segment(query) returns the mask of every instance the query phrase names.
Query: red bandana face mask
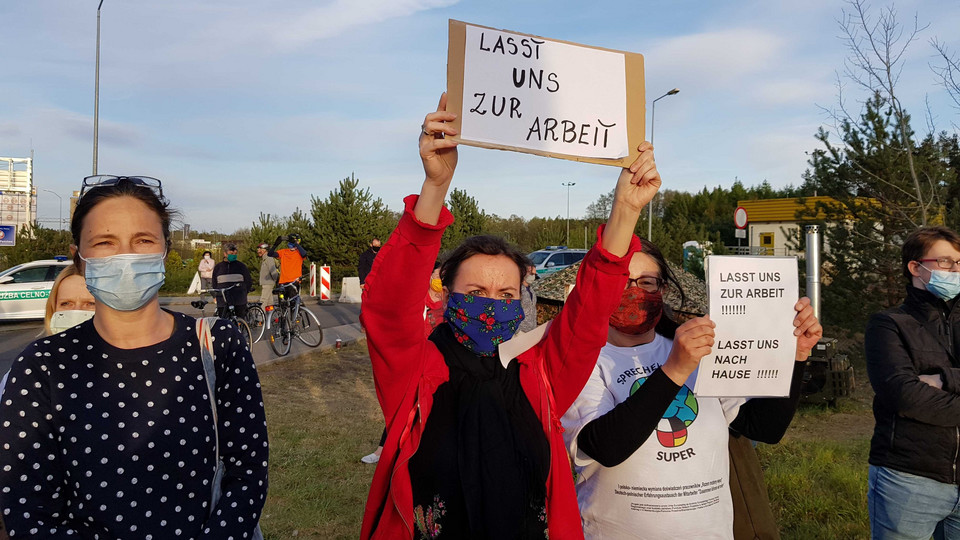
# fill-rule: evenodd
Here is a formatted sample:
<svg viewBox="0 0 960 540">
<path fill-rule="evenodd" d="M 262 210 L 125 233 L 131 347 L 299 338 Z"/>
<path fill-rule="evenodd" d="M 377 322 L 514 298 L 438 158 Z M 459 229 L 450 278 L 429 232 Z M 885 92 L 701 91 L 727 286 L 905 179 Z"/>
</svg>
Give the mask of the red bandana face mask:
<svg viewBox="0 0 960 540">
<path fill-rule="evenodd" d="M 663 300 L 661 292 L 650 293 L 634 285 L 625 290 L 622 295 L 620 304 L 609 319 L 610 326 L 622 333 L 630 335 L 642 335 L 655 328 L 661 317 L 663 310 Z"/>
</svg>

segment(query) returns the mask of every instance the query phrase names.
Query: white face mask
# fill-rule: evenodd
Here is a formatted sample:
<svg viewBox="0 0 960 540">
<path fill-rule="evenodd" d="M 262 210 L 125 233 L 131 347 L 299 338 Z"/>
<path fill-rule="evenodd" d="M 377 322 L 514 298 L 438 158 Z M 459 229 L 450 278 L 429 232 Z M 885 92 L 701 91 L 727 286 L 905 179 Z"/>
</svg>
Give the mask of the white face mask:
<svg viewBox="0 0 960 540">
<path fill-rule="evenodd" d="M 57 334 L 74 327 L 92 318 L 95 312 L 90 310 L 65 310 L 53 313 L 50 320 L 49 326 L 52 334 Z"/>
<path fill-rule="evenodd" d="M 528 275 L 524 277 L 525 281 L 528 285 L 532 285 L 535 281 L 536 279 L 536 275 Z"/>
<path fill-rule="evenodd" d="M 204 255 L 204 259 L 209 260 L 211 259 L 211 256 L 209 255 Z"/>
</svg>

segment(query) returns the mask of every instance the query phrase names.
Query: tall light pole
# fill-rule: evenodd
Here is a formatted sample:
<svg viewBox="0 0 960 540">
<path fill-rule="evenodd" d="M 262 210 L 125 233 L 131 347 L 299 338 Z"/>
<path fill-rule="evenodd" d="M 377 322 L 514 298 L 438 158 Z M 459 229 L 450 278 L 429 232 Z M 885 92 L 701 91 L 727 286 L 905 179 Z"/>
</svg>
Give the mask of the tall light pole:
<svg viewBox="0 0 960 540">
<path fill-rule="evenodd" d="M 561 183 L 561 185 L 567 187 L 567 202 L 566 235 L 566 245 L 569 246 L 570 232 L 569 226 L 570 212 L 570 187 L 577 184 L 574 182 Z"/>
<path fill-rule="evenodd" d="M 42 191 L 48 192 L 58 197 L 59 203 L 59 209 L 60 209 L 59 213 L 58 230 L 62 230 L 63 223 L 62 218 L 62 197 L 54 191 L 46 189 L 42 189 Z"/>
<path fill-rule="evenodd" d="M 100 0 L 97 11 L 97 32 L 96 55 L 95 82 L 95 99 L 94 122 L 93 155 L 92 174 L 97 176 L 98 140 L 98 113 L 99 91 L 99 78 L 100 56 L 100 17 L 103 0 Z"/>
<path fill-rule="evenodd" d="M 655 106 L 657 101 L 671 95 L 675 95 L 679 92 L 679 88 L 674 88 L 663 95 L 653 100 L 652 104 L 651 125 L 651 130 L 650 141 L 652 145 L 654 141 L 655 113 Z M 653 200 L 652 198 L 648 206 L 648 232 L 647 239 L 651 241 L 652 233 L 652 228 Z"/>
</svg>

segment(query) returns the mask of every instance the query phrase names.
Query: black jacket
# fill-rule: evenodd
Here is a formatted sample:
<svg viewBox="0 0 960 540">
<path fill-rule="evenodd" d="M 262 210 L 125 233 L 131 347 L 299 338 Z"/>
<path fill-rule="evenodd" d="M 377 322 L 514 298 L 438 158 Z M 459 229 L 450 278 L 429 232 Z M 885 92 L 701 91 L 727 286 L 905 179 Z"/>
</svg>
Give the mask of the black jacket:
<svg viewBox="0 0 960 540">
<path fill-rule="evenodd" d="M 358 273 L 361 284 L 364 284 L 367 276 L 372 269 L 373 263 L 378 251 L 374 251 L 373 247 L 370 247 L 360 255 L 358 263 Z"/>
<path fill-rule="evenodd" d="M 222 261 L 214 267 L 212 279 L 213 288 L 225 288 L 235 284 L 239 284 L 239 286 L 234 287 L 225 293 L 228 305 L 241 306 L 247 305 L 247 293 L 252 290 L 252 280 L 248 269 L 245 264 L 239 261 Z M 216 295 L 217 305 L 221 307 L 223 298 L 220 295 Z"/>
<path fill-rule="evenodd" d="M 958 484 L 958 469 L 960 461 L 960 338 L 960 301 L 951 301 L 949 305 L 928 292 L 911 286 L 907 290 L 907 299 L 901 306 L 873 315 L 868 323 L 864 337 L 868 376 L 875 392 L 873 407 L 876 424 L 871 446 L 869 461 L 872 465 L 885 467 L 951 484 Z M 940 375 L 944 382 L 941 390 L 920 381 L 919 375 Z"/>
</svg>

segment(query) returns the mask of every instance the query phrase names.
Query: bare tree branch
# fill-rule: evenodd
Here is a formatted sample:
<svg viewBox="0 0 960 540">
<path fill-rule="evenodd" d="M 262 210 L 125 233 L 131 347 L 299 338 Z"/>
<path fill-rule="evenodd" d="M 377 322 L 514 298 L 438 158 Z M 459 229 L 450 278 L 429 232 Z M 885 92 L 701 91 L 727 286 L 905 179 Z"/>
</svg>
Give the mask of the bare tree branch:
<svg viewBox="0 0 960 540">
<path fill-rule="evenodd" d="M 941 85 L 945 88 L 957 107 L 960 108 L 960 80 L 960 58 L 950 53 L 945 44 L 933 38 L 931 44 L 945 63 L 941 66 L 930 65 L 931 69 L 941 78 Z"/>
</svg>

